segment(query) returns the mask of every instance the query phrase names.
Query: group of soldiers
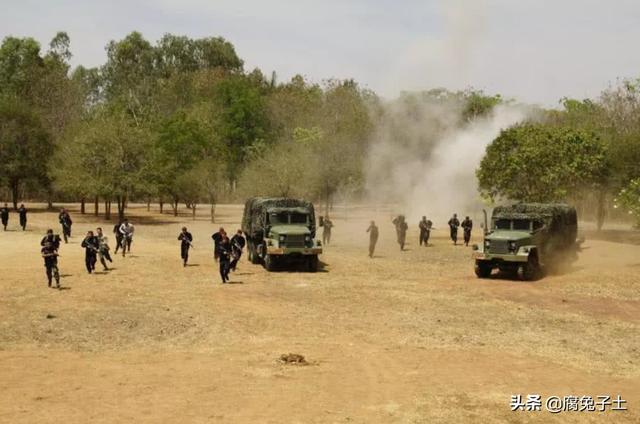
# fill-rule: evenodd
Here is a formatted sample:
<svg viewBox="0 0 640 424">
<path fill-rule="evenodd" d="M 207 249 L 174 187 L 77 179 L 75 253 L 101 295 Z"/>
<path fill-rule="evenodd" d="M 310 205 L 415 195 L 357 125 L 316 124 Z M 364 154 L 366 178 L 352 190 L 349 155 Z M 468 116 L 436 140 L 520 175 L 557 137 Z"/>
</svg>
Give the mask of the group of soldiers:
<svg viewBox="0 0 640 424">
<path fill-rule="evenodd" d="M 229 273 L 236 270 L 238 262 L 242 255 L 246 242 L 241 229 L 237 230 L 236 234 L 229 238 L 224 228 L 220 227 L 218 231 L 211 236 L 214 244 L 214 260 L 219 263 L 219 271 L 223 284 L 229 282 Z M 178 237 L 181 244 L 180 252 L 184 268 L 188 265 L 189 250 L 193 247 L 193 235 L 188 231 L 187 227 L 183 227 Z"/>
<path fill-rule="evenodd" d="M 99 259 L 104 271 L 110 270 L 106 262 L 113 263 L 107 236 L 103 232 L 102 228 L 98 227 L 95 232 L 91 230 L 87 232 L 80 246 L 85 249 L 85 267 L 89 274 L 94 273 L 96 265 Z M 56 287 L 60 289 L 60 275 L 58 267 L 58 261 L 61 239 L 59 235 L 55 234 L 52 229 L 48 229 L 46 234 L 41 241 L 41 254 L 43 258 L 49 287 L 52 287 L 52 280 L 56 280 Z M 134 226 L 125 219 L 114 225 L 113 230 L 116 240 L 115 254 L 121 249 L 123 258 L 131 249 L 134 231 Z M 67 210 L 61 209 L 58 218 L 62 228 L 63 238 L 66 244 L 71 236 L 72 220 Z"/>
<path fill-rule="evenodd" d="M 9 220 L 10 214 L 10 210 L 7 203 L 4 203 L 4 206 L 0 210 L 0 220 L 2 224 L 4 231 L 7 231 Z M 17 210 L 19 217 L 19 224 L 23 231 L 26 231 L 27 219 L 27 210 L 23 203 Z"/>
<path fill-rule="evenodd" d="M 458 228 L 463 227 L 463 235 L 464 245 L 468 246 L 471 236 L 473 226 L 473 222 L 467 215 L 461 224 L 455 213 L 448 222 L 450 230 L 450 237 L 454 244 L 457 245 L 458 233 Z M 398 215 L 392 221 L 396 231 L 397 241 L 402 251 L 406 243 L 406 235 L 409 227 L 404 216 L 405 215 Z M 419 242 L 420 246 L 429 246 L 430 233 L 434 229 L 432 221 L 423 216 L 418 224 L 419 232 Z M 375 221 L 371 221 L 369 226 L 366 231 L 369 233 L 369 257 L 373 257 L 378 239 L 379 235 L 379 231 Z"/>
</svg>

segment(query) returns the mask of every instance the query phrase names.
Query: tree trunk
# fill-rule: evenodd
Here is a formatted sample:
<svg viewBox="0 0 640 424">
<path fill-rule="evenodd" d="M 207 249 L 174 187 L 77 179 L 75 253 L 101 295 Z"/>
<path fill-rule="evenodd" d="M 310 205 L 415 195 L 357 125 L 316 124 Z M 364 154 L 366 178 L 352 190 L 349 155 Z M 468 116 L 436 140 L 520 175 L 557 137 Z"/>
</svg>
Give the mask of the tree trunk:
<svg viewBox="0 0 640 424">
<path fill-rule="evenodd" d="M 105 201 L 104 207 L 105 211 L 105 219 L 110 220 L 111 218 L 110 201 L 106 200 Z"/>
<path fill-rule="evenodd" d="M 163 207 L 164 203 L 161 199 L 159 202 L 160 215 L 161 214 L 163 213 Z"/>
<path fill-rule="evenodd" d="M 179 199 L 175 198 L 174 197 L 172 205 L 173 211 L 174 216 L 178 217 L 178 205 Z"/>
<path fill-rule="evenodd" d="M 85 199 L 83 196 L 80 201 L 80 212 L 81 214 L 85 214 Z"/>
<path fill-rule="evenodd" d="M 597 206 L 597 231 L 601 231 L 605 220 L 606 214 L 606 191 L 603 187 L 598 193 Z"/>
<path fill-rule="evenodd" d="M 124 214 L 125 200 L 123 196 L 119 195 L 117 197 L 118 217 L 120 221 L 124 220 Z"/>
<path fill-rule="evenodd" d="M 94 203 L 94 215 L 97 216 L 98 216 L 99 212 L 99 197 L 97 196 L 95 196 Z"/>
<path fill-rule="evenodd" d="M 12 180 L 10 184 L 11 187 L 12 201 L 15 210 L 19 209 L 18 208 L 19 186 L 19 181 L 17 180 Z"/>
<path fill-rule="evenodd" d="M 215 205 L 212 201 L 210 209 L 211 221 L 213 223 L 215 223 Z"/>
<path fill-rule="evenodd" d="M 149 213 L 150 209 L 151 201 L 149 198 L 147 201 L 147 210 Z"/>
</svg>

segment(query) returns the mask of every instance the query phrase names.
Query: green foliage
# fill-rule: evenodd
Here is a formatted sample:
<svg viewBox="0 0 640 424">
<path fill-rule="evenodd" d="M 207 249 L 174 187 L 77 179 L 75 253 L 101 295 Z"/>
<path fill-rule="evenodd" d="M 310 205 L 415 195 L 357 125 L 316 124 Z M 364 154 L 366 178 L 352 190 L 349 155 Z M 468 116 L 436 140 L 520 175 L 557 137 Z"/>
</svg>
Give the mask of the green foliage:
<svg viewBox="0 0 640 424">
<path fill-rule="evenodd" d="M 257 85 L 248 78 L 240 75 L 232 75 L 222 81 L 218 84 L 215 99 L 221 109 L 220 120 L 217 127 L 220 138 L 226 146 L 227 158 L 230 164 L 229 171 L 230 180 L 234 180 L 238 177 L 240 168 L 246 157 L 248 151 L 253 144 L 268 140 L 269 134 L 269 123 L 264 96 L 261 87 Z"/>
<path fill-rule="evenodd" d="M 53 151 L 53 144 L 51 138 L 46 132 L 37 116 L 26 107 L 13 102 L 0 102 L 0 175 L 3 183 L 8 185 L 12 191 L 14 206 L 17 202 L 17 195 L 20 184 L 28 180 L 45 181 L 47 177 L 49 159 Z"/>
<path fill-rule="evenodd" d="M 570 191 L 589 186 L 597 186 L 606 176 L 607 171 L 605 146 L 594 134 L 566 128 L 555 128 L 538 124 L 523 124 L 504 130 L 500 134 L 489 146 L 477 172 L 481 193 L 492 200 L 499 197 L 528 202 L 547 202 L 565 200 Z"/>
<path fill-rule="evenodd" d="M 615 200 L 615 207 L 625 209 L 635 219 L 636 227 L 640 228 L 640 177 L 635 179 L 631 180 L 627 186 L 620 190 Z"/>
</svg>

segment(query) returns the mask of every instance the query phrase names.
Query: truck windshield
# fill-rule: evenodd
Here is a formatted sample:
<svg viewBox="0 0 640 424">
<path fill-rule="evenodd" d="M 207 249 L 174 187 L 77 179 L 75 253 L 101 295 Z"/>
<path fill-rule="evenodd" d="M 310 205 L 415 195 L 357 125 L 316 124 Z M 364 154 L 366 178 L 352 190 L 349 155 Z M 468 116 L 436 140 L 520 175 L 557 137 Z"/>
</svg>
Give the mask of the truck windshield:
<svg viewBox="0 0 640 424">
<path fill-rule="evenodd" d="M 308 220 L 308 215 L 300 213 L 291 213 L 290 217 L 291 221 L 290 220 L 291 224 L 307 224 Z"/>
<path fill-rule="evenodd" d="M 272 225 L 283 224 L 287 224 L 288 222 L 288 214 L 285 212 L 273 212 L 269 214 L 269 223 Z"/>
<path fill-rule="evenodd" d="M 495 229 L 503 229 L 507 230 L 511 229 L 511 224 L 510 220 L 506 219 L 496 219 L 494 225 Z"/>
<path fill-rule="evenodd" d="M 525 219 L 514 219 L 513 222 L 513 229 L 515 230 L 519 230 L 530 231 L 530 221 Z"/>
</svg>

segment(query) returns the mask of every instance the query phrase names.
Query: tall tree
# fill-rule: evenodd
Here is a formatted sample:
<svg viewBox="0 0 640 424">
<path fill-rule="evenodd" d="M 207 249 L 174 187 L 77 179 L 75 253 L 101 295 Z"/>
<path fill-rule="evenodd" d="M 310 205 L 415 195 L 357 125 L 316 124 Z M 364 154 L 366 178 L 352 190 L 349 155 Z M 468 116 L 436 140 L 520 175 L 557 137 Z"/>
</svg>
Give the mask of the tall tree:
<svg viewBox="0 0 640 424">
<path fill-rule="evenodd" d="M 490 199 L 505 198 L 518 201 L 545 202 L 565 200 L 571 191 L 596 186 L 605 180 L 608 169 L 606 161 L 606 148 L 600 139 L 592 133 L 564 128 L 555 128 L 539 124 L 526 123 L 503 130 L 497 138 L 489 145 L 477 171 L 479 186 L 482 194 Z"/>
<path fill-rule="evenodd" d="M 44 181 L 47 177 L 49 159 L 53 152 L 53 144 L 50 136 L 44 129 L 38 117 L 25 106 L 9 101 L 0 102 L 0 174 L 11 190 L 13 205 L 17 209 L 19 190 L 22 183 L 29 180 Z"/>
</svg>

